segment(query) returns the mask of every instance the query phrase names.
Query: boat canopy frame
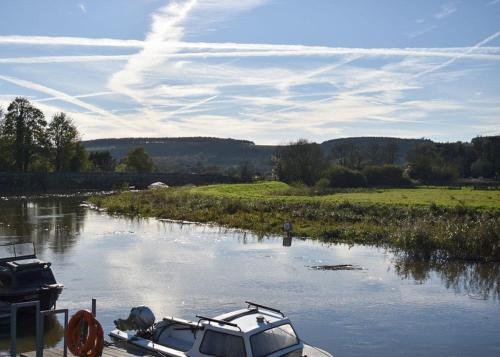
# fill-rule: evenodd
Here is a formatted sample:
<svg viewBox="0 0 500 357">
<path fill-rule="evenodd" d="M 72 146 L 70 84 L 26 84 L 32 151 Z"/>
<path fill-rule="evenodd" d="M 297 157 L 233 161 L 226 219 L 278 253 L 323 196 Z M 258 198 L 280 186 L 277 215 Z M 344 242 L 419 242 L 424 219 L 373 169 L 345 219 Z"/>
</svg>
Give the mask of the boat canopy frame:
<svg viewBox="0 0 500 357">
<path fill-rule="evenodd" d="M 279 314 L 284 318 L 286 317 L 284 313 L 281 310 L 267 306 L 263 305 L 248 301 L 245 301 L 246 304 L 248 304 L 248 308 L 252 307 L 251 306 L 255 307 L 259 312 L 259 309 L 262 309 L 274 312 Z"/>
<path fill-rule="evenodd" d="M 222 325 L 226 325 L 237 328 L 240 332 L 243 332 L 241 328 L 235 323 L 230 322 L 218 319 L 212 318 L 207 317 L 199 315 L 196 315 L 197 318 L 199 318 L 198 325 L 199 323 L 200 325 L 201 321 L 205 321 L 217 323 Z"/>
</svg>

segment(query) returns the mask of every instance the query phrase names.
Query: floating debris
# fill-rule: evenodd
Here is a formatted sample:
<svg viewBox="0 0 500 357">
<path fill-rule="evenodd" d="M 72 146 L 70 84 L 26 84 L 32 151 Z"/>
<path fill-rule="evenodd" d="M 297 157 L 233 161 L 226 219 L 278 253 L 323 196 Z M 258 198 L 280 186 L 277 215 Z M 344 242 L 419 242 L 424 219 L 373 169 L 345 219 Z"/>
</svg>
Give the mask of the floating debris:
<svg viewBox="0 0 500 357">
<path fill-rule="evenodd" d="M 28 195 L 20 195 L 0 196 L 0 200 L 4 201 L 15 200 L 27 200 L 53 198 L 61 198 L 84 197 L 88 197 L 96 195 L 110 195 L 115 193 L 118 191 L 107 190 L 99 191 L 95 191 L 90 190 L 86 191 L 78 191 L 70 193 L 35 193 Z"/>
<path fill-rule="evenodd" d="M 364 268 L 360 266 L 349 264 L 342 264 L 338 265 L 325 265 L 309 266 L 307 267 L 313 270 L 364 270 Z"/>
<path fill-rule="evenodd" d="M 98 206 L 93 204 L 86 201 L 79 205 L 80 207 L 84 207 L 94 211 L 103 212 L 107 212 L 107 210 L 106 208 L 102 208 Z"/>
</svg>

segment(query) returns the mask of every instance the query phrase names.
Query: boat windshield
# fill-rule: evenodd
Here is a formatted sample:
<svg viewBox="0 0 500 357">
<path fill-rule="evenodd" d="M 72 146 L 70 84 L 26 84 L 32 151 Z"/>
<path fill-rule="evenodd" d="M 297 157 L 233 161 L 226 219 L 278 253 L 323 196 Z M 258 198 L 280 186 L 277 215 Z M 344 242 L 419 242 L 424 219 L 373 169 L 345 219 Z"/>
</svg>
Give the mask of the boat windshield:
<svg viewBox="0 0 500 357">
<path fill-rule="evenodd" d="M 245 350 L 243 338 L 241 337 L 211 330 L 207 330 L 205 334 L 202 341 L 200 348 L 200 352 L 204 354 L 216 356 L 233 357 L 241 357 L 246 355 Z"/>
<path fill-rule="evenodd" d="M 35 256 L 35 249 L 34 244 L 30 242 L 31 243 L 10 244 L 4 245 L 0 245 L 0 261 L 4 260 L 15 260 L 16 258 L 27 257 L 31 257 Z"/>
<path fill-rule="evenodd" d="M 265 330 L 250 337 L 253 355 L 257 357 L 263 357 L 286 348 L 299 344 L 299 341 L 290 323 Z"/>
</svg>

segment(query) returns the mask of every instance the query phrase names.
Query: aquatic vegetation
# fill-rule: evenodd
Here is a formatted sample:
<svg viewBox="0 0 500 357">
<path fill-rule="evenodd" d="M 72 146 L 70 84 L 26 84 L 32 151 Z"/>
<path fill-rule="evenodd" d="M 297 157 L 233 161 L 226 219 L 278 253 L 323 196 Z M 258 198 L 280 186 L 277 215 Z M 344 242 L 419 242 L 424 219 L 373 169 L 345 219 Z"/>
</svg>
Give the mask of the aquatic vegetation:
<svg viewBox="0 0 500 357">
<path fill-rule="evenodd" d="M 340 271 L 359 270 L 363 270 L 363 268 L 359 266 L 348 264 L 342 264 L 338 265 L 326 265 L 308 266 L 309 269 L 314 270 L 335 271 Z"/>
<path fill-rule="evenodd" d="M 154 217 L 219 224 L 225 226 L 250 230 L 259 234 L 281 234 L 283 222 L 292 221 L 295 236 L 315 238 L 330 242 L 358 243 L 400 248 L 413 257 L 425 259 L 456 259 L 480 261 L 500 261 L 500 209 L 495 206 L 500 200 L 500 191 L 483 191 L 497 200 L 492 204 L 487 200 L 481 203 L 482 196 L 464 200 L 467 204 L 448 204 L 454 201 L 448 196 L 461 197 L 478 194 L 477 190 L 454 190 L 447 194 L 445 188 L 406 189 L 396 194 L 389 189 L 346 192 L 323 196 L 280 195 L 275 193 L 288 189 L 288 185 L 278 182 L 265 182 L 257 184 L 216 185 L 197 187 L 182 187 L 134 192 L 124 192 L 108 196 L 95 196 L 90 199 L 92 203 L 113 213 Z M 413 198 L 392 202 L 390 198 L 402 194 Z M 420 193 L 421 201 L 414 204 Z M 360 200 L 358 195 L 370 198 Z M 383 198 L 378 202 L 377 197 Z"/>
</svg>

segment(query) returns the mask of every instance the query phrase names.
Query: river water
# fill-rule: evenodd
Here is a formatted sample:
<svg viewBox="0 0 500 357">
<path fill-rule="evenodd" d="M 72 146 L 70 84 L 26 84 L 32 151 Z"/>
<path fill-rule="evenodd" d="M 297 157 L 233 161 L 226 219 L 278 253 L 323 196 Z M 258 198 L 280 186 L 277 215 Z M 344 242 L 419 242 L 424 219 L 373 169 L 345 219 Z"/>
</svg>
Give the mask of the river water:
<svg viewBox="0 0 500 357">
<path fill-rule="evenodd" d="M 248 300 L 279 308 L 290 316 L 299 334 L 304 340 L 340 356 L 500 356 L 500 268 L 498 264 L 487 265 L 455 263 L 431 264 L 413 261 L 400 254 L 368 246 L 333 245 L 310 240 L 293 239 L 290 246 L 280 237 L 260 238 L 252 234 L 213 226 L 166 222 L 153 219 L 131 219 L 98 212 L 82 205 L 84 197 L 0 199 L 0 242 L 5 243 L 34 241 L 40 258 L 51 262 L 56 279 L 66 286 L 57 304 L 61 308 L 69 308 L 71 313 L 83 308 L 90 308 L 91 298 L 97 298 L 97 316 L 107 333 L 112 329 L 114 319 L 127 316 L 131 307 L 144 304 L 150 307 L 158 318 L 168 314 L 193 320 L 195 314 L 211 316 L 243 307 Z M 62 345 L 62 328 L 59 321 L 53 320 L 47 325 L 46 346 Z M 315 270 L 311 266 L 351 264 L 363 270 Z M 28 331 L 20 342 L 19 350 L 34 349 Z M 9 348 L 5 337 L 0 343 L 0 350 Z"/>
</svg>

